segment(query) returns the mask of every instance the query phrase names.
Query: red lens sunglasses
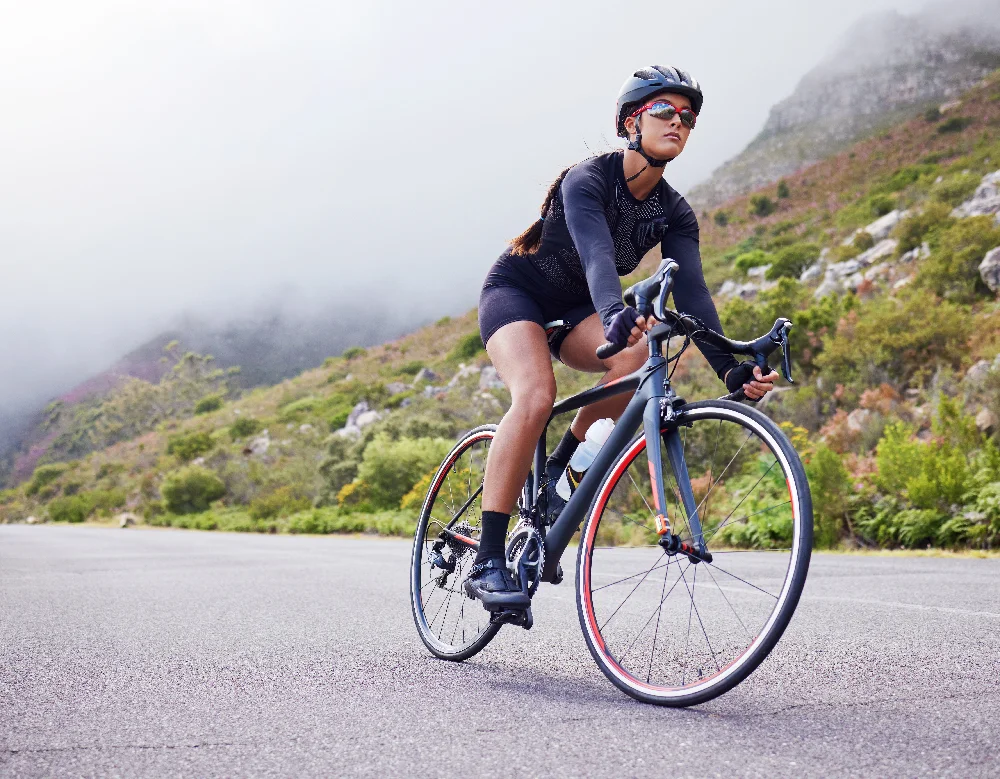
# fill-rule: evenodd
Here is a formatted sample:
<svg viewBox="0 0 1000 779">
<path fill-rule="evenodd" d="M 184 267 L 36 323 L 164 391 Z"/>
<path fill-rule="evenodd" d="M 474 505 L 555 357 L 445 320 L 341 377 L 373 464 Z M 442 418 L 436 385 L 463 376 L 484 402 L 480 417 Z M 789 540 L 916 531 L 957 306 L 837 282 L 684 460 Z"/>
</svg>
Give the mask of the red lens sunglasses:
<svg viewBox="0 0 1000 779">
<path fill-rule="evenodd" d="M 646 104 L 630 114 L 633 118 L 637 117 L 645 111 L 655 118 L 670 121 L 675 115 L 679 115 L 681 123 L 690 129 L 694 129 L 697 118 L 697 114 L 689 108 L 678 109 L 675 105 L 667 101 L 661 100 L 657 100 Z"/>
</svg>

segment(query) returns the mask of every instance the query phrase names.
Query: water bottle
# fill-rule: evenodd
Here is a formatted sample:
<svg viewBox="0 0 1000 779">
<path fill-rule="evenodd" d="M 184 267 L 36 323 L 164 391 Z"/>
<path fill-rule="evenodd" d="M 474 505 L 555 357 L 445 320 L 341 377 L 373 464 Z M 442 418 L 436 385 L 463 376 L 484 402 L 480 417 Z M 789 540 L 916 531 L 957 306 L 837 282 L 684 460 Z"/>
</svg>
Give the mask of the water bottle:
<svg viewBox="0 0 1000 779">
<path fill-rule="evenodd" d="M 597 421 L 590 426 L 586 433 L 584 441 L 577 448 L 570 461 L 569 466 L 575 472 L 581 474 L 589 468 L 598 453 L 611 434 L 614 426 L 614 421 L 608 417 Z M 569 500 L 571 493 L 571 488 L 565 470 L 556 485 L 556 492 L 564 500 Z"/>
</svg>

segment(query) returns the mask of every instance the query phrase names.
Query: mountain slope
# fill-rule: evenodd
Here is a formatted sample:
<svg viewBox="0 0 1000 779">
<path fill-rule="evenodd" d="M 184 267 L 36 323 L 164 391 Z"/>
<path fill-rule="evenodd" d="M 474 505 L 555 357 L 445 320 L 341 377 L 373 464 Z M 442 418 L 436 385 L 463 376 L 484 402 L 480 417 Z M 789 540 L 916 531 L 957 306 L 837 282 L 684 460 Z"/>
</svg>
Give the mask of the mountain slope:
<svg viewBox="0 0 1000 779">
<path fill-rule="evenodd" d="M 796 387 L 779 385 L 762 409 L 785 426 L 807 465 L 821 546 L 1000 548 L 1000 238 L 1000 72 L 961 97 L 953 116 L 904 122 L 790 178 L 784 198 L 770 189 L 731 201 L 703 223 L 702 250 L 713 286 L 734 279 L 749 286 L 730 298 L 716 295 L 727 334 L 744 338 L 766 331 L 778 315 L 793 319 L 792 350 Z M 273 387 L 259 388 L 190 416 L 165 418 L 154 430 L 72 461 L 43 465 L 19 488 L 0 492 L 0 521 L 80 521 L 128 510 L 127 520 L 171 526 L 268 532 L 409 532 L 435 466 L 458 432 L 499 419 L 510 400 L 479 342 L 475 311 L 368 350 L 353 350 Z M 694 349 L 683 354 L 673 380 L 688 400 L 719 395 L 722 386 Z M 759 546 L 788 545 L 783 528 L 747 516 L 749 532 L 729 537 L 731 542 Z M 578 391 L 595 378 L 554 365 L 560 396 Z M 650 256 L 627 283 L 647 275 L 657 260 Z M 839 285 L 825 291 L 822 285 L 832 273 Z M 978 208 L 953 209 L 973 198 Z"/>
<path fill-rule="evenodd" d="M 721 166 L 703 183 L 691 189 L 688 199 L 698 208 L 711 208 L 737 195 L 755 190 L 838 152 L 857 139 L 948 100 L 975 84 L 1000 65 L 1000 4 L 993 2 L 967 8 L 964 13 L 943 13 L 938 8 L 910 18 L 893 11 L 866 17 L 851 27 L 833 53 L 801 80 L 793 94 L 773 107 L 763 129 L 741 154 Z"/>
</svg>

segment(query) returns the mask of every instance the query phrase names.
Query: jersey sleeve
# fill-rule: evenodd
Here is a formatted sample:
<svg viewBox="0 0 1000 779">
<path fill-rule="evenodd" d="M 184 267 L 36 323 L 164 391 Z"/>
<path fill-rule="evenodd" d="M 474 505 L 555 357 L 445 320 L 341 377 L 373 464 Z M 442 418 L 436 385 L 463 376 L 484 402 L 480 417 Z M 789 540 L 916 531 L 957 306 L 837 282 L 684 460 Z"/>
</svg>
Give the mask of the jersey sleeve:
<svg viewBox="0 0 1000 779">
<path fill-rule="evenodd" d="M 695 316 L 711 329 L 723 333 L 722 326 L 715 306 L 705 281 L 700 254 L 699 229 L 696 216 L 686 201 L 680 200 L 661 243 L 662 257 L 678 262 L 679 268 L 675 276 L 673 292 L 674 303 L 678 311 Z M 730 354 L 723 350 L 695 339 L 695 343 L 721 379 L 739 362 Z"/>
<path fill-rule="evenodd" d="M 567 227 L 582 264 L 593 303 L 606 327 L 614 315 L 624 308 L 621 287 L 615 263 L 615 247 L 605 214 L 605 203 L 608 185 L 598 165 L 585 162 L 577 165 L 567 174 L 561 186 L 561 190 Z"/>
</svg>

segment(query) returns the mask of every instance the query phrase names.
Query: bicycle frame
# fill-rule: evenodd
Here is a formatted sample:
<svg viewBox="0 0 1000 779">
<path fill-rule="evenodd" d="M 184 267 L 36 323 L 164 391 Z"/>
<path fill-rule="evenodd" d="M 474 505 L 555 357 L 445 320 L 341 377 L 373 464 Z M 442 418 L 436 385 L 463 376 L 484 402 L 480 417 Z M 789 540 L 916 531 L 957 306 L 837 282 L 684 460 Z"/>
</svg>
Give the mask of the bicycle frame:
<svg viewBox="0 0 1000 779">
<path fill-rule="evenodd" d="M 648 333 L 649 358 L 636 372 L 603 385 L 599 385 L 555 404 L 546 427 L 555 417 L 613 396 L 633 391 L 633 396 L 588 471 L 595 474 L 607 473 L 632 440 L 635 431 L 641 424 L 645 435 L 658 529 L 666 514 L 666 501 L 662 470 L 663 447 L 676 477 L 681 500 L 692 535 L 701 553 L 706 551 L 695 498 L 688 478 L 682 443 L 676 425 L 671 425 L 676 397 L 667 378 L 667 361 L 662 354 L 662 341 L 670 335 L 670 328 L 659 324 Z M 545 563 L 541 580 L 553 582 L 559 562 L 572 537 L 580 527 L 596 495 L 602 479 L 584 478 L 554 523 L 545 532 Z M 542 432 L 535 451 L 530 494 L 525 495 L 524 506 L 533 508 L 539 491 L 546 458 L 546 431 Z"/>
</svg>

